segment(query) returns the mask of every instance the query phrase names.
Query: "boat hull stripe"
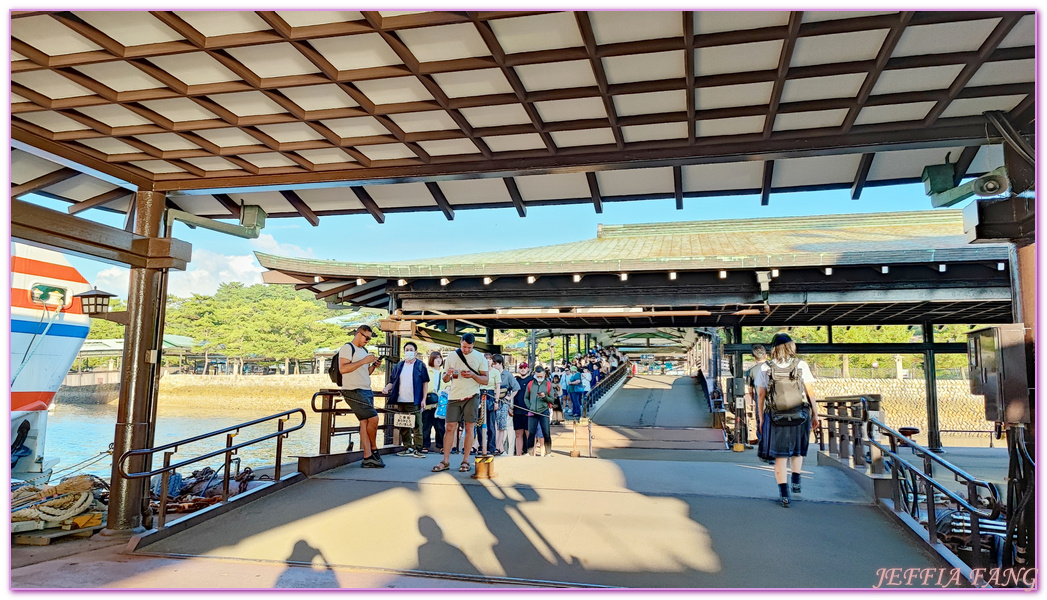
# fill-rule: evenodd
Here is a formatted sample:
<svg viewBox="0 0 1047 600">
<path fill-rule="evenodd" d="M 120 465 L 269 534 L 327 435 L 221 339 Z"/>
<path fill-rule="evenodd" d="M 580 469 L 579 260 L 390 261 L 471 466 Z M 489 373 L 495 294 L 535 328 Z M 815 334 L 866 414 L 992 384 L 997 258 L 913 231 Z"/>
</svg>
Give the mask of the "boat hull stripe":
<svg viewBox="0 0 1047 600">
<path fill-rule="evenodd" d="M 55 392 L 17 392 L 11 391 L 11 411 L 20 411 L 46 410 L 55 396 Z"/>
<path fill-rule="evenodd" d="M 57 279 L 85 284 L 88 283 L 78 271 L 74 267 L 66 265 L 61 265 L 22 257 L 14 256 L 12 259 L 12 264 L 11 268 L 13 273 L 21 273 L 49 279 Z"/>
<path fill-rule="evenodd" d="M 91 328 L 89 327 L 63 324 L 59 323 L 54 323 L 47 331 L 48 336 L 79 338 L 86 338 Z M 18 333 L 42 334 L 47 327 L 47 322 L 34 322 L 12 319 L 11 324 L 11 333 Z"/>
</svg>

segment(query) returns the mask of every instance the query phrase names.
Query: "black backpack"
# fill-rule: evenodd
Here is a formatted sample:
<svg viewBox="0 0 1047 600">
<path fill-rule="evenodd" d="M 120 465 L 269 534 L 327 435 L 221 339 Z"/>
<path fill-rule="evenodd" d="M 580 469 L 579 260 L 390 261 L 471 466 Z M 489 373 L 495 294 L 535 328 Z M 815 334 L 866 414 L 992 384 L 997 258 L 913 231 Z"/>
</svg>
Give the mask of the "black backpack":
<svg viewBox="0 0 1047 600">
<path fill-rule="evenodd" d="M 337 386 L 341 387 L 340 359 L 340 348 L 332 358 L 328 371 L 329 379 Z M 354 354 L 355 356 L 355 349 Z"/>
<path fill-rule="evenodd" d="M 766 363 L 770 369 L 768 390 L 767 397 L 769 406 L 772 413 L 795 413 L 806 403 L 806 392 L 798 369 L 799 359 L 794 357 L 784 366 L 780 367 L 771 360 Z"/>
</svg>

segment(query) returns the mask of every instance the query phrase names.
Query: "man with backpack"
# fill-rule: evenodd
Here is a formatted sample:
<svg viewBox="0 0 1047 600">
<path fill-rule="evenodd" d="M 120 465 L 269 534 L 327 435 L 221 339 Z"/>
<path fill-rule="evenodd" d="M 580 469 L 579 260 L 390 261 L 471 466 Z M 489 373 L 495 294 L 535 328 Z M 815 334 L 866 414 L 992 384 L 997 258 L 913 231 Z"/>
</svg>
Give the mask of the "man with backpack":
<svg viewBox="0 0 1047 600">
<path fill-rule="evenodd" d="M 371 386 L 370 376 L 376 369 L 382 359 L 368 352 L 364 347 L 373 335 L 373 329 L 367 325 L 359 325 L 352 341 L 342 346 L 334 360 L 339 364 L 338 370 L 341 376 L 338 383 L 343 396 L 360 423 L 361 446 L 364 456 L 361 466 L 365 468 L 385 468 L 377 449 L 376 439 L 378 424 L 378 413 L 374 406 L 374 396 Z"/>
<path fill-rule="evenodd" d="M 759 424 L 762 420 L 762 415 L 759 411 L 755 412 L 755 419 L 749 419 L 750 411 L 756 411 L 757 390 L 755 382 L 756 376 L 760 371 L 768 368 L 766 364 L 767 352 L 763 345 L 754 344 L 751 351 L 756 363 L 745 372 L 746 394 L 745 421 L 750 445 L 758 442 L 761 428 Z M 766 462 L 774 462 L 769 460 Z"/>
<path fill-rule="evenodd" d="M 807 453 L 811 429 L 818 427 L 817 413 L 814 405 L 813 376 L 806 362 L 797 357 L 796 345 L 787 333 L 779 333 L 771 340 L 772 350 L 766 368 L 757 373 L 755 383 L 758 393 L 758 411 L 762 414 L 766 413 L 758 455 L 764 459 L 773 459 L 775 464 L 774 471 L 780 494 L 780 502 L 784 508 L 790 506 L 789 489 L 787 482 L 787 467 L 791 467 L 791 489 L 793 493 L 801 493 L 801 473 L 803 459 Z"/>
<path fill-rule="evenodd" d="M 542 366 L 536 366 L 534 372 L 534 379 L 528 383 L 525 392 L 525 404 L 529 413 L 528 420 L 527 447 L 533 447 L 535 440 L 536 432 L 540 426 L 547 454 L 551 448 L 551 442 L 549 426 L 550 413 L 549 408 L 552 397 L 552 384 L 546 377 L 546 372 Z M 537 455 L 537 447 L 534 454 Z"/>
<path fill-rule="evenodd" d="M 448 355 L 442 380 L 447 384 L 448 400 L 443 456 L 443 460 L 431 469 L 434 473 L 448 470 L 450 463 L 450 452 L 456 441 L 459 420 L 464 420 L 465 432 L 462 447 L 463 460 L 459 468 L 459 472 L 469 472 L 471 468 L 468 460 L 473 441 L 473 428 L 477 420 L 480 386 L 489 382 L 487 361 L 481 353 L 474 351 L 475 337 L 472 333 L 467 333 L 462 336 L 459 349 Z"/>
</svg>

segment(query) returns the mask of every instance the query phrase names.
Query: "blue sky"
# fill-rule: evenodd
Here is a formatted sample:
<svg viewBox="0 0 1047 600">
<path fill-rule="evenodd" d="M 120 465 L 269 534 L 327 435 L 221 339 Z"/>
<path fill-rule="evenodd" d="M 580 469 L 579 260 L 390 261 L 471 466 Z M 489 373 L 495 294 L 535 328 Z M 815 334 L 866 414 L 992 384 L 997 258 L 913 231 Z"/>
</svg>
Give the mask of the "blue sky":
<svg viewBox="0 0 1047 600">
<path fill-rule="evenodd" d="M 212 294 L 220 282 L 239 281 L 249 284 L 261 282 L 260 267 L 252 254 L 256 250 L 280 255 L 324 259 L 367 261 L 412 260 L 489 250 L 505 250 L 571 242 L 594 238 L 598 224 L 618 224 L 880 212 L 927 210 L 932 207 L 920 184 L 865 189 L 860 200 L 852 201 L 848 190 L 783 194 L 772 194 L 769 206 L 760 206 L 758 195 L 685 200 L 685 209 L 676 211 L 674 198 L 605 204 L 603 214 L 597 214 L 591 205 L 530 207 L 522 220 L 513 209 L 456 210 L 454 221 L 447 221 L 441 212 L 386 214 L 386 222 L 380 225 L 369 215 L 321 217 L 319 227 L 313 227 L 303 219 L 270 219 L 258 240 L 246 240 L 201 229 L 191 230 L 182 223 L 175 223 L 173 236 L 193 244 L 193 259 L 186 272 L 172 272 L 169 288 L 171 293 L 184 297 L 193 293 Z M 70 260 L 94 286 L 126 298 L 128 269 L 72 256 Z M 80 216 L 122 228 L 123 216 L 90 209 Z M 67 204 L 37 197 L 33 201 L 65 212 Z"/>
</svg>

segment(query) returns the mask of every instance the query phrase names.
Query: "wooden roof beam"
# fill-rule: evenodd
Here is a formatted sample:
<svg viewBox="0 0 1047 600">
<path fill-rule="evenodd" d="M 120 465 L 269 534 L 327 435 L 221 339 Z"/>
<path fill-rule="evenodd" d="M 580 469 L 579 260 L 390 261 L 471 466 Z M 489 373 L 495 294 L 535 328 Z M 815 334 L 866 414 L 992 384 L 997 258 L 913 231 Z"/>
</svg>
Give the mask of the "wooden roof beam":
<svg viewBox="0 0 1047 600">
<path fill-rule="evenodd" d="M 851 189 L 851 196 L 852 200 L 858 200 L 865 186 L 867 178 L 871 168 L 875 153 L 864 153 L 861 158 L 859 164 Z"/>
<path fill-rule="evenodd" d="M 586 172 L 586 176 L 596 213 L 603 213 L 603 205 L 596 173 L 594 172 Z"/>
<path fill-rule="evenodd" d="M 281 194 L 301 216 L 305 218 L 311 225 L 315 227 L 319 225 L 319 218 L 316 214 L 298 194 L 291 190 L 282 190 Z"/>
<path fill-rule="evenodd" d="M 512 177 L 506 177 L 502 179 L 504 181 L 513 203 L 520 217 L 525 217 L 527 208 L 517 185 L 515 181 Z"/>
<path fill-rule="evenodd" d="M 792 11 L 790 14 L 787 37 L 783 45 L 777 70 L 777 76 L 774 82 L 771 98 L 763 132 L 763 140 L 770 139 L 774 129 L 774 124 L 784 88 L 785 82 L 798 36 L 803 15 L 803 11 Z"/>
<path fill-rule="evenodd" d="M 83 201 L 77 202 L 68 207 L 67 211 L 71 216 L 88 209 L 103 206 L 121 198 L 129 196 L 130 194 L 129 190 L 122 188 L 116 188 Z"/>
<path fill-rule="evenodd" d="M 64 167 L 54 171 L 43 175 L 25 183 L 20 185 L 12 185 L 11 194 L 12 198 L 31 193 L 70 179 L 82 174 L 78 171 L 68 167 Z"/>
<path fill-rule="evenodd" d="M 438 206 L 444 214 L 448 221 L 454 221 L 454 210 L 439 186 L 437 182 L 426 182 L 425 185 L 429 190 Z"/>
<path fill-rule="evenodd" d="M 694 58 L 695 54 L 694 43 L 694 11 L 683 11 L 683 26 L 685 58 L 684 62 L 685 74 L 685 98 L 687 113 L 688 143 L 693 144 L 696 136 L 695 107 L 695 90 L 694 86 L 695 76 L 695 69 Z M 677 208 L 682 208 L 682 199 L 678 193 Z"/>
<path fill-rule="evenodd" d="M 774 163 L 773 159 L 764 162 L 761 192 L 761 205 L 769 205 L 769 196 L 771 192 L 773 175 Z"/>
<path fill-rule="evenodd" d="M 211 196 L 222 205 L 230 214 L 232 216 L 238 219 L 241 217 L 241 209 L 239 203 L 235 202 L 228 194 L 216 193 Z"/>
<path fill-rule="evenodd" d="M 850 108 L 842 126 L 842 130 L 845 134 L 850 131 L 859 113 L 864 106 L 891 56 L 906 27 L 915 15 L 913 11 L 899 13 L 897 22 L 893 25 L 879 51 L 873 66 L 863 82 L 856 99 L 856 104 Z"/>
<path fill-rule="evenodd" d="M 608 92 L 608 81 L 599 55 L 592 24 L 587 11 L 576 11 L 575 15 L 599 89 L 618 149 L 624 149 L 624 138 L 618 120 L 612 97 Z"/>
<path fill-rule="evenodd" d="M 682 166 L 674 164 L 673 169 L 674 191 L 676 203 L 676 210 L 683 210 L 683 193 L 682 170 Z"/>
<path fill-rule="evenodd" d="M 948 89 L 944 98 L 938 101 L 925 118 L 922 124 L 926 127 L 930 127 L 948 107 L 952 100 L 956 98 L 975 74 L 1003 41 L 1022 17 L 1021 13 L 1006 13 L 993 31 L 986 39 L 978 50 L 976 57 L 966 64 Z"/>
<path fill-rule="evenodd" d="M 550 154 L 557 155 L 557 148 L 550 135 L 545 129 L 544 124 L 534 105 L 527 100 L 527 91 L 515 70 L 506 65 L 506 55 L 496 35 L 488 22 L 479 20 L 475 12 L 472 16 L 473 24 L 491 53 L 503 74 L 509 82 L 513 90 Z"/>
<path fill-rule="evenodd" d="M 382 224 L 385 220 L 384 214 L 370 195 L 362 186 L 352 186 L 352 190 L 368 212 L 373 216 L 378 223 Z"/>
</svg>

